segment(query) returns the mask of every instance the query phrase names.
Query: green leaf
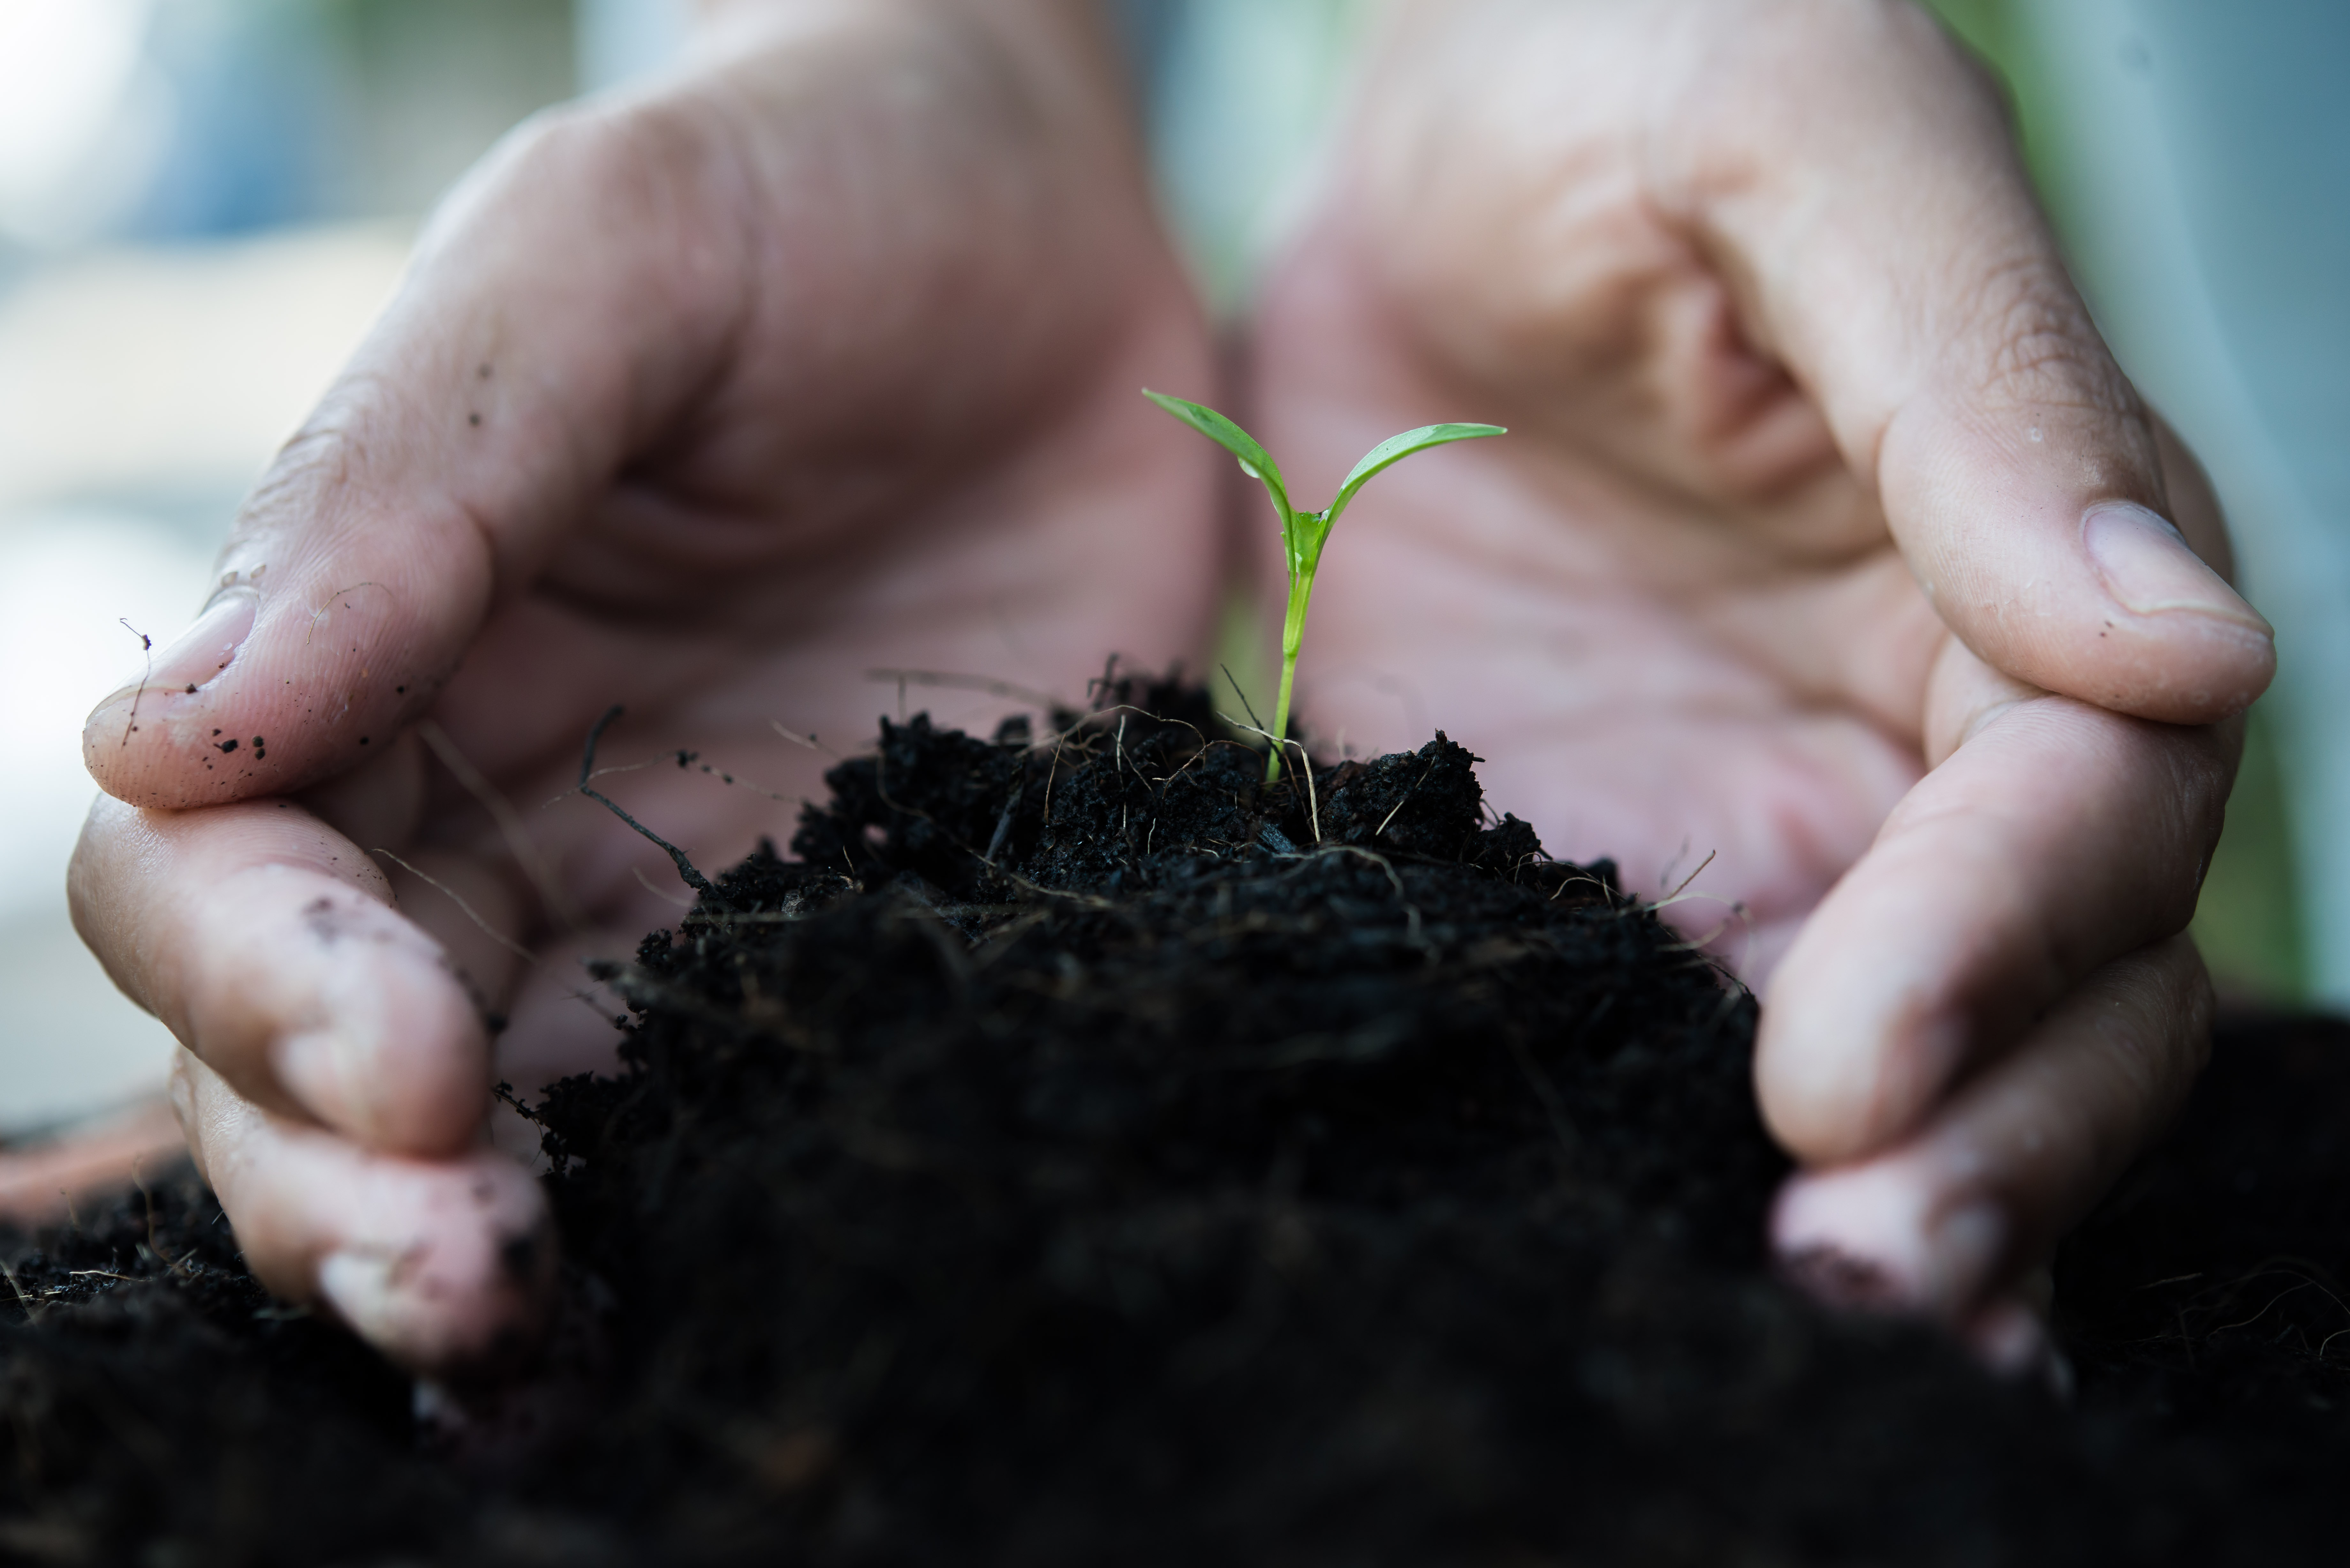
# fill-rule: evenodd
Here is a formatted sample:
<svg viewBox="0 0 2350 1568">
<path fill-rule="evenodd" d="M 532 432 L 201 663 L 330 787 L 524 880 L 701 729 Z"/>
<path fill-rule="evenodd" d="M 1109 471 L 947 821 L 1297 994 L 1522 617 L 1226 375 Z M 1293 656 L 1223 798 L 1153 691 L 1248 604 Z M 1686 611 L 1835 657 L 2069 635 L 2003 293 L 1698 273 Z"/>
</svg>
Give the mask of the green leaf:
<svg viewBox="0 0 2350 1568">
<path fill-rule="evenodd" d="M 1195 402 L 1144 389 L 1144 395 L 1164 410 L 1226 448 L 1237 458 L 1243 472 L 1263 483 L 1277 507 L 1285 536 L 1291 530 L 1294 514 L 1279 468 L 1259 442 L 1226 417 L 1213 410 Z"/>
<path fill-rule="evenodd" d="M 1386 439 L 1366 455 L 1347 476 L 1326 514 L 1333 522 L 1368 479 L 1404 458 L 1430 448 L 1459 441 L 1506 434 L 1504 427 L 1474 423 L 1441 423 L 1411 430 Z"/>
</svg>

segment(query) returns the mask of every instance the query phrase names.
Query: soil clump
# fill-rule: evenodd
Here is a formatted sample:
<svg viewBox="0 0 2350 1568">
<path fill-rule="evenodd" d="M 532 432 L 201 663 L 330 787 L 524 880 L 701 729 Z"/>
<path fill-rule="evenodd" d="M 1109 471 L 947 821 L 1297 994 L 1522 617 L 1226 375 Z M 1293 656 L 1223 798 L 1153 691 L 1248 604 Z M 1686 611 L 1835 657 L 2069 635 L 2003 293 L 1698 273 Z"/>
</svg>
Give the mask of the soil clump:
<svg viewBox="0 0 2350 1568">
<path fill-rule="evenodd" d="M 1526 824 L 1486 809 L 1468 753 L 1448 741 L 1266 785 L 1262 754 L 1228 740 L 1198 691 L 1127 680 L 1041 742 L 885 722 L 876 753 L 836 767 L 784 856 L 764 847 L 606 977 L 631 1005 L 619 1074 L 554 1085 L 536 1104 L 574 1290 L 564 1367 L 597 1361 L 597 1387 L 563 1407 L 473 1389 L 432 1394 L 422 1445 L 408 1385 L 328 1325 L 268 1303 L 199 1183 L 184 1174 L 6 1250 L 15 1291 L 0 1294 L 0 1557 L 51 1563 L 1034 1564 L 2244 1563 L 2314 1559 L 2342 1539 L 2337 1479 L 2350 1458 L 2350 1037 L 2321 1022 L 2231 1024 L 2187 1121 L 2066 1248 L 2055 1300 L 2077 1393 L 1995 1383 L 1926 1331 L 1820 1312 L 1770 1272 L 1762 1219 L 1783 1169 L 1751 1105 L 1752 1000 L 1596 866 L 1551 861 Z M 497 1446 L 518 1408 L 558 1430 L 520 1459 Z"/>
</svg>

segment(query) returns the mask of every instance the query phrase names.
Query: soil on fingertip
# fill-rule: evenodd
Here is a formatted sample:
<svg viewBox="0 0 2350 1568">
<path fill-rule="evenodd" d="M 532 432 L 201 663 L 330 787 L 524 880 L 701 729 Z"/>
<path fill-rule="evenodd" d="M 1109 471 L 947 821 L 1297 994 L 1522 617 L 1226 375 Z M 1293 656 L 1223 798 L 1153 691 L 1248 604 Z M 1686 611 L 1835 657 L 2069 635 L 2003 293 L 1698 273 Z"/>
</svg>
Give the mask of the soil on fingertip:
<svg viewBox="0 0 2350 1568">
<path fill-rule="evenodd" d="M 1448 741 L 1272 784 L 1194 689 L 1123 680 L 1045 736 L 885 722 L 875 753 L 837 766 L 784 854 L 763 848 L 607 977 L 629 1003 L 620 1071 L 534 1095 L 572 1283 L 556 1348 L 524 1391 L 413 1389 L 327 1323 L 269 1303 L 203 1187 L 185 1172 L 0 1251 L 0 1560 L 68 1563 L 1948 1564 L 2320 1562 L 2339 1550 L 2350 1443 L 2350 1029 L 2314 1020 L 2232 1023 L 2185 1122 L 2066 1247 L 2054 1317 L 2074 1387 L 1996 1382 L 1929 1332 L 1815 1309 L 1771 1272 L 1762 1220 L 1784 1167 L 1752 1108 L 1752 1000 L 1621 888 L 1611 867 L 1550 860 L 1529 826 L 1484 802 L 1469 753 Z"/>
</svg>

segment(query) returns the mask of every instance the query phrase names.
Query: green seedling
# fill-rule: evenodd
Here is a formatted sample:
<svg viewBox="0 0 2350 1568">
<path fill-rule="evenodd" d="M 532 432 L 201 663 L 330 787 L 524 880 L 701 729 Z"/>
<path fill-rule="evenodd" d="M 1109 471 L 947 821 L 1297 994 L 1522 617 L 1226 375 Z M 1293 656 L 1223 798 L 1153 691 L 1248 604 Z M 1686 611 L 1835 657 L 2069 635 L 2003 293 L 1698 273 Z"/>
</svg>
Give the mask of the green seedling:
<svg viewBox="0 0 2350 1568">
<path fill-rule="evenodd" d="M 1331 529 L 1341 514 L 1369 478 L 1415 452 L 1453 441 L 1507 433 L 1503 427 L 1473 423 L 1441 423 L 1407 431 L 1380 442 L 1357 463 L 1328 506 L 1320 512 L 1301 511 L 1293 506 L 1277 464 L 1254 439 L 1216 410 L 1145 389 L 1144 395 L 1174 416 L 1218 442 L 1235 456 L 1243 473 L 1263 484 L 1280 518 L 1288 581 L 1282 644 L 1282 670 L 1266 774 L 1269 783 L 1280 776 L 1296 661 L 1315 574 Z"/>
</svg>

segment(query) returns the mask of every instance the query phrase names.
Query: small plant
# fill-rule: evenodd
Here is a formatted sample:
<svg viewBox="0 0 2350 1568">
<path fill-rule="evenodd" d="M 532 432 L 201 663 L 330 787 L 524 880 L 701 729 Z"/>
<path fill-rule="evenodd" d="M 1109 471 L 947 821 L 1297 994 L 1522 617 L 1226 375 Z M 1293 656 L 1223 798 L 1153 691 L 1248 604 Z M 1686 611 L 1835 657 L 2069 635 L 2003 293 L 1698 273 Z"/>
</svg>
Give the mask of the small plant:
<svg viewBox="0 0 2350 1568">
<path fill-rule="evenodd" d="M 1319 512 L 1299 511 L 1292 504 L 1277 464 L 1255 440 L 1222 414 L 1203 405 L 1146 389 L 1143 395 L 1232 452 L 1245 474 L 1263 483 L 1280 518 L 1289 582 L 1282 640 L 1282 671 L 1266 775 L 1268 783 L 1280 777 L 1295 667 L 1315 573 L 1331 528 L 1339 515 L 1368 479 L 1408 456 L 1423 450 L 1453 441 L 1507 433 L 1503 427 L 1473 423 L 1441 423 L 1408 431 L 1383 441 L 1358 462 L 1326 508 Z"/>
</svg>

